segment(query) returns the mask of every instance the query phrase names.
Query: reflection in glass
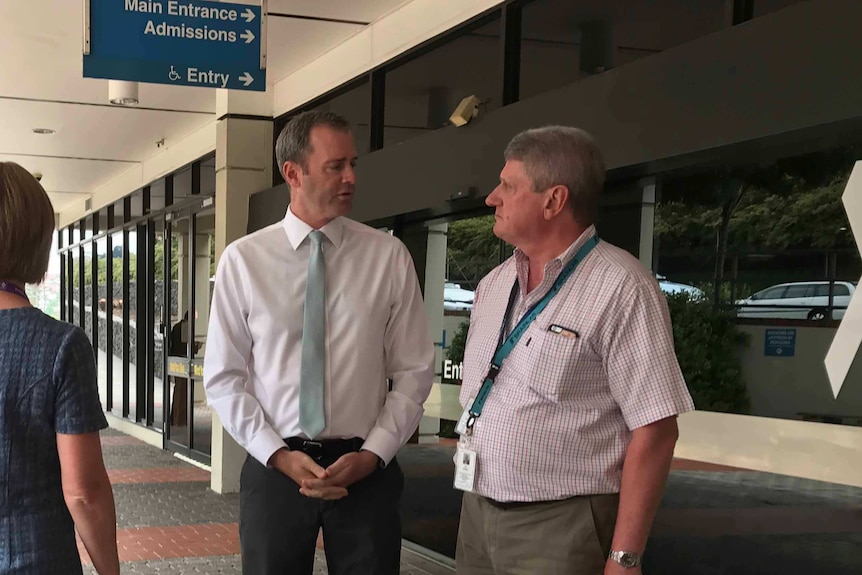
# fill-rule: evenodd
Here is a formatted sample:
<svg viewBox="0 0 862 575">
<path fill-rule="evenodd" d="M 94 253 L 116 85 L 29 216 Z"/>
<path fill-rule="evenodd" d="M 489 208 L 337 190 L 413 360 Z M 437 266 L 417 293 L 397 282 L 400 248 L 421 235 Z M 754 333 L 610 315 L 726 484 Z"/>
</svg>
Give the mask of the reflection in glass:
<svg viewBox="0 0 862 575">
<path fill-rule="evenodd" d="M 666 175 L 655 217 L 656 268 L 662 289 L 668 294 L 676 334 L 689 334 L 675 342 L 681 367 L 698 409 L 749 414 L 757 416 L 848 423 L 847 415 L 858 415 L 858 407 L 848 400 L 846 388 L 837 400 L 830 395 L 823 358 L 856 288 L 862 267 L 841 200 L 851 170 L 862 149 L 857 144 L 800 155 L 765 160 L 748 165 L 720 167 L 680 176 Z M 857 373 L 851 372 L 846 381 L 862 381 Z"/>
<path fill-rule="evenodd" d="M 449 125 L 449 117 L 464 98 L 473 95 L 482 102 L 480 114 L 484 114 L 501 106 L 499 87 L 501 83 L 500 48 L 500 21 L 498 17 L 460 35 L 437 48 L 387 72 L 384 139 L 385 146 L 389 146 Z"/>
<path fill-rule="evenodd" d="M 194 216 L 195 272 L 194 301 L 195 314 L 194 325 L 194 355 L 196 364 L 202 365 L 205 352 L 213 285 L 214 287 L 215 263 L 214 253 L 215 243 L 215 210 L 207 210 Z M 193 445 L 194 449 L 207 455 L 211 455 L 212 409 L 208 404 L 201 377 L 195 381 L 193 397 L 194 404 L 193 413 Z"/>
<path fill-rule="evenodd" d="M 70 252 L 72 259 L 71 271 L 72 301 L 73 312 L 72 323 L 77 326 L 81 326 L 81 315 L 80 279 L 80 253 L 78 248 L 72 248 Z"/>
<path fill-rule="evenodd" d="M 662 2 L 630 2 L 623 0 L 534 0 L 524 6 L 522 19 L 520 99 L 528 98 L 652 55 L 717 31 L 727 25 L 724 1 L 692 2 L 688 0 L 666 0 Z"/>
<path fill-rule="evenodd" d="M 402 506 L 404 538 L 448 557 L 454 557 L 462 494 L 452 488 L 451 464 L 456 442 L 455 423 L 461 412 L 459 397 L 464 349 L 476 287 L 481 279 L 512 252 L 493 234 L 494 216 L 481 216 L 447 223 L 420 224 L 405 230 L 405 236 L 426 235 L 426 252 L 419 259 L 425 261 L 424 288 L 426 310 L 436 349 L 434 385 L 425 407 L 425 415 L 420 424 L 417 443 L 410 443 L 400 450 L 398 458 L 406 479 Z"/>
<path fill-rule="evenodd" d="M 154 250 L 154 268 L 153 272 L 154 282 L 152 294 L 154 303 L 153 324 L 150 328 L 153 330 L 154 344 L 152 356 L 153 366 L 153 425 L 157 428 L 161 428 L 164 421 L 164 385 L 165 353 L 167 349 L 165 342 L 165 336 L 169 331 L 164 324 L 165 312 L 165 265 L 164 250 L 165 246 L 164 237 L 164 220 L 158 220 L 156 227 Z"/>
<path fill-rule="evenodd" d="M 176 373 L 188 373 L 188 352 L 189 330 L 188 314 L 189 304 L 189 247 L 188 238 L 189 220 L 185 218 L 172 221 L 167 228 L 166 243 L 170 245 L 171 260 L 170 271 L 169 311 L 170 319 L 167 338 L 167 347 L 169 358 L 169 370 L 176 374 L 169 376 L 168 418 L 170 439 L 185 446 L 189 446 L 188 405 L 188 377 Z"/>
<path fill-rule="evenodd" d="M 57 253 L 57 234 L 53 236 L 48 269 L 43 282 L 38 285 L 26 285 L 26 291 L 33 306 L 39 308 L 46 314 L 58 320 L 61 318 L 61 295 L 61 258 L 66 256 Z"/>
</svg>

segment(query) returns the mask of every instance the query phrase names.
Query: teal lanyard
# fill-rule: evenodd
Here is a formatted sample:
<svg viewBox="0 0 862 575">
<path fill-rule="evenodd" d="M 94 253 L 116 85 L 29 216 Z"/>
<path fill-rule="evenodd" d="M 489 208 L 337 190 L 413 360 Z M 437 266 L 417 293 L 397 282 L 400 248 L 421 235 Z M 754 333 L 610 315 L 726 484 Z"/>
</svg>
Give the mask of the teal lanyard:
<svg viewBox="0 0 862 575">
<path fill-rule="evenodd" d="M 592 236 L 564 268 L 546 295 L 531 308 L 518 323 L 509 336 L 503 340 L 510 318 L 518 291 L 518 280 L 516 279 L 512 289 L 501 329 L 500 339 L 488 372 L 480 390 L 469 410 L 469 417 L 466 424 L 467 434 L 471 433 L 476 420 L 480 417 L 485 403 L 505 360 L 517 344 L 530 325 L 547 306 L 551 300 L 560 290 L 578 266 L 599 242 L 598 236 Z"/>
</svg>

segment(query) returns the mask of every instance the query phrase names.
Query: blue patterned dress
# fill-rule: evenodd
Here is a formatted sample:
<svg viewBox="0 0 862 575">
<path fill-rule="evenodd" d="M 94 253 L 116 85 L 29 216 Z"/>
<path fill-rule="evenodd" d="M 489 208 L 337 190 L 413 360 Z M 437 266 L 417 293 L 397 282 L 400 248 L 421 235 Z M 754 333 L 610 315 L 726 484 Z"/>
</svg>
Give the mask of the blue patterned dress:
<svg viewBox="0 0 862 575">
<path fill-rule="evenodd" d="M 79 328 L 54 320 L 35 308 L 0 310 L 0 575 L 81 574 L 82 570 L 76 544 L 73 521 L 63 498 L 56 434 L 75 434 L 95 432 L 108 426 L 99 403 L 94 357 L 90 342 Z"/>
</svg>

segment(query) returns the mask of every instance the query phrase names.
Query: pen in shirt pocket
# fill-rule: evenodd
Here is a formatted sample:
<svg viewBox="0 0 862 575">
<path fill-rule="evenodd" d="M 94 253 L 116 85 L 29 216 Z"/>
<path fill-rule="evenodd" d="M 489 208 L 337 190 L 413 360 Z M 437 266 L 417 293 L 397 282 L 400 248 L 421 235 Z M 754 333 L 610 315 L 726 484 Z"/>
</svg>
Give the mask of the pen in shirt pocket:
<svg viewBox="0 0 862 575">
<path fill-rule="evenodd" d="M 579 339 L 580 335 L 577 331 L 557 324 L 552 324 L 548 327 L 548 331 L 569 338 Z"/>
</svg>

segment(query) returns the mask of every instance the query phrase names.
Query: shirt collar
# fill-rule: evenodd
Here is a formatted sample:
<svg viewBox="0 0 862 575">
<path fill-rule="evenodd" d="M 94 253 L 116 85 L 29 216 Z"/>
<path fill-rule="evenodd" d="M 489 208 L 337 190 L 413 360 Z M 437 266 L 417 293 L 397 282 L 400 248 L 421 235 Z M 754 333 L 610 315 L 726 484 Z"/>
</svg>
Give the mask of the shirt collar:
<svg viewBox="0 0 862 575">
<path fill-rule="evenodd" d="M 292 211 L 289 205 L 283 223 L 288 239 L 292 247 L 296 250 L 314 229 L 295 215 Z M 344 223 L 343 218 L 338 217 L 319 229 L 337 249 L 342 239 L 344 228 Z"/>
<path fill-rule="evenodd" d="M 596 235 L 595 225 L 591 225 L 562 253 L 548 262 L 548 266 L 552 264 L 559 264 L 560 270 L 568 263 L 586 242 Z M 519 249 L 515 248 L 513 252 L 518 263 L 528 264 L 528 257 Z"/>
<path fill-rule="evenodd" d="M 543 281 L 540 285 L 548 283 L 553 283 L 562 270 L 575 255 L 596 233 L 595 225 L 591 225 L 562 253 L 548 262 L 544 269 Z M 515 258 L 517 274 L 523 295 L 525 293 L 529 271 L 529 259 L 520 249 L 516 248 L 513 253 Z"/>
</svg>

